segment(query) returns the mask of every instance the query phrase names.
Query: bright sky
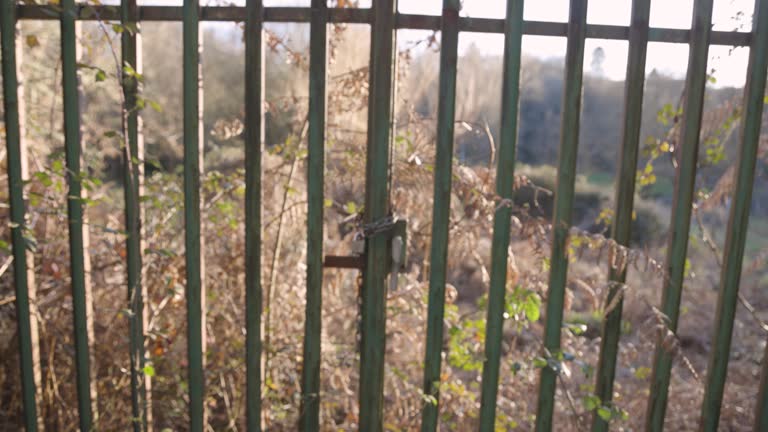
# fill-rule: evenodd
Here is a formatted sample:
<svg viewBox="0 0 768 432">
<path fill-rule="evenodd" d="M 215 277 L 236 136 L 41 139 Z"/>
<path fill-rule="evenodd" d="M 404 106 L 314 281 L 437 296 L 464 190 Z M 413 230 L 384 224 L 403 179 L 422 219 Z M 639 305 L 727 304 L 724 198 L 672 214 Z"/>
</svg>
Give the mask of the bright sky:
<svg viewBox="0 0 768 432">
<path fill-rule="evenodd" d="M 718 86 L 744 86 L 748 56 L 748 49 L 723 46 L 711 46 L 709 68 L 714 68 Z M 603 48 L 605 55 L 603 66 L 604 74 L 610 79 L 623 80 L 625 75 L 628 43 L 624 41 L 586 39 L 584 71 L 591 71 L 592 53 L 598 47 Z M 682 44 L 649 43 L 647 71 L 654 69 L 683 78 L 687 67 L 688 45 Z M 654 27 L 690 29 L 692 20 L 693 0 L 652 0 L 650 25 Z M 715 30 L 732 31 L 741 24 L 747 26 L 739 31 L 748 31 L 751 27 L 751 18 L 755 0 L 714 0 L 713 22 Z M 631 0 L 589 0 L 587 22 L 593 24 L 629 25 L 631 13 Z M 569 0 L 527 0 L 524 6 L 524 20 L 566 22 L 568 18 Z M 523 40 L 523 53 L 544 58 L 565 56 L 566 38 L 525 36 Z M 463 0 L 462 16 L 501 18 L 505 16 L 505 0 Z M 462 33 L 460 39 L 460 50 L 465 50 L 473 43 L 486 54 L 501 54 L 503 47 L 503 36 L 471 33 Z M 437 15 L 441 13 L 441 0 L 400 0 L 399 6 L 400 12 Z M 746 17 L 734 19 L 742 11 Z M 413 37 L 404 31 L 403 38 Z"/>
<path fill-rule="evenodd" d="M 744 86 L 746 75 L 748 49 L 723 46 L 711 46 L 710 52 L 709 70 L 714 68 L 718 86 Z M 628 42 L 587 39 L 584 65 L 587 72 L 591 71 L 592 52 L 600 46 L 606 54 L 602 68 L 606 78 L 623 81 L 625 75 Z M 754 0 L 714 0 L 713 25 L 715 30 L 731 31 L 742 25 L 741 31 L 750 31 Z M 679 77 L 684 77 L 687 65 L 688 45 L 682 44 L 649 43 L 647 71 L 654 69 Z M 651 0 L 651 27 L 690 29 L 692 18 L 693 0 Z M 629 25 L 631 13 L 631 0 L 588 0 L 588 23 L 596 24 Z M 530 20 L 566 22 L 568 17 L 569 0 L 526 0 L 524 8 L 524 19 Z M 566 42 L 565 38 L 525 36 L 523 40 L 523 54 L 544 58 L 564 57 Z M 473 44 L 486 54 L 499 56 L 503 50 L 503 35 L 461 33 L 459 51 L 463 51 Z M 462 16 L 504 18 L 506 0 L 463 0 Z M 399 10 L 404 13 L 441 15 L 442 0 L 399 0 Z M 264 0 L 265 6 L 309 6 L 311 0 Z M 409 40 L 422 39 L 429 32 L 417 31 L 400 31 L 399 41 L 405 43 Z M 139 0 L 139 4 L 164 4 L 181 3 L 181 0 Z M 372 0 L 361 0 L 361 7 L 369 7 Z M 202 3 L 216 3 L 218 0 L 203 0 Z M 739 12 L 745 14 L 739 19 L 735 18 Z M 235 0 L 234 3 L 241 4 L 244 0 Z"/>
</svg>

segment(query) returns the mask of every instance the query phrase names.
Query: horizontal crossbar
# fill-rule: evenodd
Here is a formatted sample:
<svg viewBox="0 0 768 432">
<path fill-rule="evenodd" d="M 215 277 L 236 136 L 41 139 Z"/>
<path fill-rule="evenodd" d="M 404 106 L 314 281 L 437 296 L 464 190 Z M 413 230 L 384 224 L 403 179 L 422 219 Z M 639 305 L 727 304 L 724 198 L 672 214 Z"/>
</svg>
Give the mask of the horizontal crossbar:
<svg viewBox="0 0 768 432">
<path fill-rule="evenodd" d="M 263 9 L 265 22 L 282 22 L 309 23 L 312 8 L 292 7 L 268 7 Z M 240 22 L 246 19 L 246 8 L 237 6 L 210 6 L 201 8 L 199 20 L 214 22 Z M 459 21 L 459 30 L 463 32 L 472 32 L 498 34 L 504 34 L 505 19 L 461 17 Z M 396 28 L 401 29 L 428 30 L 439 31 L 441 24 L 441 16 L 403 14 L 396 14 Z M 369 24 L 372 16 L 371 9 L 347 8 L 329 8 L 329 23 Z M 182 21 L 182 6 L 140 6 L 139 15 L 141 21 Z M 561 37 L 566 37 L 567 23 L 535 21 L 524 21 L 523 33 L 527 35 Z M 587 26 L 587 38 L 594 39 L 629 40 L 629 26 L 624 26 L 591 24 Z M 692 34 L 689 29 L 651 28 L 649 34 L 649 42 L 688 43 Z M 94 6 L 80 5 L 78 13 L 78 20 L 119 20 L 119 8 L 115 6 Z M 60 18 L 58 10 L 49 6 L 31 5 L 18 5 L 18 18 L 28 20 L 51 20 Z M 748 46 L 751 42 L 751 34 L 746 32 L 712 31 L 711 36 L 711 45 Z"/>
<path fill-rule="evenodd" d="M 331 268 L 359 269 L 361 270 L 365 267 L 364 257 L 360 256 L 344 256 L 326 255 L 323 264 L 324 267 Z"/>
</svg>

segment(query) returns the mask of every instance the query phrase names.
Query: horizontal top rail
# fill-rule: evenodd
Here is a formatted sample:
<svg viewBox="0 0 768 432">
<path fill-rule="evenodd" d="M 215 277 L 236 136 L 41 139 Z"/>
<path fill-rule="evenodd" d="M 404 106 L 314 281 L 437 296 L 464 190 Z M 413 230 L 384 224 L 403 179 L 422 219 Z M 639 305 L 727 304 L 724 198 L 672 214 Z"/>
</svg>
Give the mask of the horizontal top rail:
<svg viewBox="0 0 768 432">
<path fill-rule="evenodd" d="M 309 23 L 312 11 L 310 7 L 267 7 L 263 10 L 264 22 L 284 22 Z M 211 6 L 200 8 L 200 21 L 233 22 L 245 21 L 247 8 L 240 6 Z M 459 30 L 463 32 L 493 33 L 504 34 L 504 19 L 459 17 Z M 441 17 L 428 15 L 397 14 L 395 25 L 397 29 L 440 30 Z M 372 14 L 369 8 L 328 8 L 330 23 L 370 24 Z M 182 21 L 182 6 L 139 6 L 139 21 Z M 524 21 L 523 30 L 524 35 L 566 37 L 567 23 L 536 21 Z M 629 40 L 629 26 L 588 24 L 587 29 L 587 39 Z M 686 43 L 690 41 L 691 29 L 649 28 L 649 42 Z M 119 8 L 115 6 L 93 6 L 79 5 L 78 20 L 119 20 Z M 751 44 L 751 32 L 711 31 L 711 45 L 740 46 L 747 46 Z M 49 6 L 33 5 L 18 5 L 18 18 L 26 20 L 59 20 L 58 11 Z"/>
</svg>

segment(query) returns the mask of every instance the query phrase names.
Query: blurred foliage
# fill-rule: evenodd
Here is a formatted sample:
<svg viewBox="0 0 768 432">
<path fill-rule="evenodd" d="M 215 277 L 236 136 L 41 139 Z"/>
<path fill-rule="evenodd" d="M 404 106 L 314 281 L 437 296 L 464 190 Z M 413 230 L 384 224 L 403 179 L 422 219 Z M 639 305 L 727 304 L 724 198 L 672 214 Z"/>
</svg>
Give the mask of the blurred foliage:
<svg viewBox="0 0 768 432">
<path fill-rule="evenodd" d="M 563 85 L 562 61 L 524 57 L 514 201 L 506 204 L 495 195 L 496 170 L 492 162 L 499 142 L 501 59 L 471 47 L 459 58 L 457 119 L 444 342 L 445 360 L 439 383 L 442 426 L 451 431 L 476 428 L 484 344 L 492 220 L 498 206 L 510 205 L 514 216 L 504 317 L 503 361 L 496 430 L 531 429 L 539 370 L 547 366 L 560 372 L 557 424 L 581 426 L 593 413 L 626 429 L 640 429 L 651 356 L 660 319 L 652 310 L 663 275 L 662 257 L 675 170 L 674 158 L 682 81 L 652 71 L 647 78 L 642 130 L 644 140 L 633 219 L 632 249 L 621 248 L 610 239 L 624 84 L 586 74 L 576 189 L 562 352 L 544 353 L 540 343 L 547 297 L 551 227 Z M 129 74 L 141 80 L 146 179 L 143 195 L 149 362 L 142 372 L 153 377 L 153 420 L 158 429 L 183 430 L 186 426 L 186 350 L 185 331 L 182 163 L 181 23 L 143 23 L 141 28 L 83 23 L 81 60 L 83 135 L 86 151 L 85 171 L 77 174 L 87 192 L 97 343 L 93 346 L 101 416 L 98 428 L 122 431 L 129 423 L 129 386 L 124 255 L 120 74 Z M 264 397 L 265 423 L 270 430 L 293 430 L 298 415 L 304 315 L 306 243 L 306 116 L 308 92 L 307 25 L 269 24 L 266 33 L 265 151 L 263 155 L 263 261 L 277 263 L 262 272 L 268 311 Z M 206 281 L 206 405 L 213 430 L 241 430 L 244 416 L 244 239 L 243 97 L 245 78 L 241 24 L 203 24 L 203 116 L 205 164 L 202 186 Z M 26 133 L 32 174 L 28 183 L 30 223 L 27 235 L 33 240 L 43 363 L 42 411 L 49 430 L 71 430 L 76 423 L 69 288 L 58 31 L 56 22 L 23 22 Z M 436 403 L 435 395 L 421 390 L 429 261 L 438 70 L 437 37 L 426 33 L 422 41 L 400 49 L 391 200 L 399 215 L 409 219 L 408 271 L 400 276 L 400 290 L 388 296 L 386 430 L 414 430 L 424 403 Z M 369 34 L 364 25 L 332 25 L 329 30 L 328 124 L 326 148 L 325 253 L 349 254 L 354 224 L 364 208 L 364 186 Z M 326 430 L 356 430 L 360 363 L 357 357 L 358 289 L 355 271 L 326 271 L 324 275 L 321 421 Z M 728 195 L 727 174 L 735 158 L 740 89 L 709 89 L 702 138 L 697 205 Z M 607 309 L 608 268 L 630 268 L 625 295 L 625 317 L 615 399 L 611 404 L 595 398 L 593 384 L 601 321 Z M 679 337 L 689 369 L 703 369 L 706 356 L 686 348 L 702 346 L 702 327 L 710 326 L 716 271 L 704 242 L 693 241 L 685 273 L 697 295 L 684 299 L 692 317 L 684 319 Z M 0 382 L 0 429 L 13 428 L 19 411 L 13 308 L 0 304 Z M 684 368 L 677 368 L 668 427 L 683 431 L 695 423 L 697 381 Z M 144 40 L 143 71 L 114 65 L 113 55 L 124 31 L 138 32 Z M 752 298 L 765 286 L 764 243 L 750 237 L 745 284 Z M 743 352 L 765 338 L 753 321 L 740 315 L 735 348 Z M 768 188 L 755 188 L 753 225 L 766 234 Z M 745 405 L 753 379 L 749 374 L 729 387 L 730 405 Z M 719 200 L 703 217 L 712 226 L 725 220 L 725 207 Z M 1 299 L 12 296 L 11 271 L 0 279 Z M 738 410 L 723 415 L 735 431 L 742 421 Z M 746 356 L 733 362 L 751 373 L 757 366 Z M 5 226 L 0 251 L 8 259 L 8 230 Z M 765 178 L 765 150 L 758 171 Z"/>
</svg>

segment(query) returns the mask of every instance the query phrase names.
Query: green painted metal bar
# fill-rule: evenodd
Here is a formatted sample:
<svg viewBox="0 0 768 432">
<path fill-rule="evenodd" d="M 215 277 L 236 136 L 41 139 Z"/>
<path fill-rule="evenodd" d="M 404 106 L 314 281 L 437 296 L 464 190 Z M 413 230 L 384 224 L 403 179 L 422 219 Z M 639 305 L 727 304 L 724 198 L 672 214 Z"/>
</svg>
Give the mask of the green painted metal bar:
<svg viewBox="0 0 768 432">
<path fill-rule="evenodd" d="M 248 13 L 247 7 L 237 6 L 201 6 L 199 16 L 201 21 L 236 22 L 246 21 Z M 267 7 L 263 9 L 262 20 L 268 22 L 310 22 L 311 16 L 311 8 L 303 7 Z M 141 21 L 182 21 L 183 8 L 178 6 L 140 6 L 138 12 Z M 328 21 L 334 23 L 369 24 L 372 14 L 369 8 L 328 8 L 329 14 Z M 81 20 L 116 20 L 121 17 L 118 9 L 110 5 L 103 5 L 83 4 L 78 6 L 77 17 Z M 26 20 L 45 20 L 58 19 L 58 10 L 54 7 L 47 5 L 38 5 L 24 4 L 18 6 L 19 18 Z"/>
<path fill-rule="evenodd" d="M 203 143 L 201 131 L 202 127 L 201 99 L 202 87 L 200 54 L 201 44 L 199 29 L 199 0 L 184 0 L 183 39 L 183 122 L 184 144 L 184 190 L 185 240 L 187 317 L 189 401 L 189 423 L 191 432 L 204 432 L 206 420 L 204 398 L 205 308 L 204 300 L 203 273 L 204 264 L 202 258 L 200 178 L 203 168 L 202 159 Z"/>
<path fill-rule="evenodd" d="M 242 6 L 205 6 L 200 8 L 200 21 L 235 22 L 244 21 L 247 11 Z M 311 8 L 302 7 L 265 7 L 263 15 L 265 22 L 310 22 Z M 396 29 L 441 30 L 441 16 L 404 14 L 397 13 L 396 18 Z M 461 32 L 504 33 L 504 19 L 460 17 L 459 28 Z M 366 24 L 371 22 L 371 9 L 361 8 L 329 8 L 329 23 L 343 23 Z M 140 6 L 139 11 L 141 21 L 182 21 L 182 8 L 175 6 Z M 565 37 L 567 33 L 567 23 L 539 21 L 524 21 L 522 32 L 526 35 Z M 626 26 L 591 24 L 587 26 L 587 38 L 618 40 L 629 40 L 630 29 Z M 689 29 L 651 28 L 649 38 L 651 42 L 688 43 L 692 34 Z M 712 31 L 711 45 L 736 46 L 749 46 L 751 41 L 751 32 Z M 18 5 L 19 17 L 25 20 L 44 20 L 57 19 L 58 12 L 45 5 Z M 88 9 L 95 9 L 99 13 L 85 12 L 86 8 L 82 6 L 78 12 L 78 20 L 95 20 L 97 15 L 103 19 L 118 19 L 119 15 L 112 6 L 88 6 Z"/>
<path fill-rule="evenodd" d="M 378 222 L 388 216 L 390 211 L 388 179 L 390 159 L 390 139 L 393 99 L 393 69 L 396 48 L 394 26 L 397 0 L 380 0 L 374 3 L 373 11 L 374 15 L 371 31 L 371 45 L 367 148 L 366 163 L 366 186 L 364 220 L 366 224 Z M 385 279 L 390 269 L 386 266 L 388 245 L 386 233 L 379 233 L 366 238 L 366 253 L 362 292 L 362 321 L 359 404 L 360 408 L 360 430 L 364 432 L 379 432 L 382 427 L 383 416 L 384 364 L 386 337 L 386 296 Z"/>
<path fill-rule="evenodd" d="M 429 282 L 429 289 L 425 362 L 422 392 L 435 398 L 423 405 L 421 430 L 424 432 L 437 430 L 439 409 L 439 393 L 443 337 L 445 296 L 452 176 L 458 49 L 458 19 L 461 6 L 459 0 L 444 0 L 442 16 L 437 129 L 437 145 L 435 161 Z"/>
<path fill-rule="evenodd" d="M 505 296 L 507 288 L 508 252 L 511 231 L 510 226 L 512 211 L 511 206 L 499 204 L 495 213 L 491 255 L 491 272 L 486 326 L 485 357 L 483 367 L 480 414 L 480 431 L 485 432 L 495 431 L 495 421 L 504 320 Z M 505 41 L 504 46 L 502 97 L 501 132 L 497 170 L 496 193 L 500 200 L 513 200 L 514 174 L 518 127 L 518 116 L 520 89 L 520 75 L 524 0 L 507 0 Z"/>
<path fill-rule="evenodd" d="M 629 247 L 630 243 L 642 114 L 646 59 L 649 29 L 650 0 L 633 0 L 628 59 L 625 84 L 624 115 L 622 127 L 622 146 L 619 161 L 620 166 L 617 178 L 615 206 L 611 236 L 620 246 Z M 607 299 L 607 304 L 614 304 L 613 308 L 604 318 L 602 331 L 601 346 L 596 377 L 595 394 L 605 404 L 609 404 L 612 399 L 620 336 L 623 304 L 623 298 L 616 299 L 617 295 L 622 296 L 621 288 L 626 281 L 627 268 L 609 268 L 609 280 L 611 284 Z M 606 432 L 610 424 L 594 412 L 592 426 L 593 432 Z"/>
<path fill-rule="evenodd" d="M 38 431 L 37 400 L 37 387 L 40 383 L 40 366 L 37 321 L 31 318 L 30 305 L 35 299 L 34 265 L 32 255 L 28 250 L 25 234 L 26 229 L 24 183 L 28 176 L 22 128 L 23 124 L 23 90 L 20 84 L 19 70 L 21 53 L 17 53 L 17 35 L 18 27 L 14 2 L 1 2 L 0 7 L 0 25 L 2 57 L 3 100 L 7 154 L 7 172 L 8 176 L 14 283 L 15 290 L 18 336 L 23 408 L 23 424 L 27 432 Z"/>
<path fill-rule="evenodd" d="M 93 428 L 96 415 L 94 407 L 95 391 L 95 383 L 91 379 L 91 360 L 89 350 L 89 344 L 93 337 L 90 277 L 90 261 L 87 253 L 88 237 L 84 200 L 85 194 L 81 184 L 83 172 L 81 164 L 83 149 L 81 139 L 79 91 L 77 31 L 74 12 L 75 8 L 74 0 L 63 0 L 61 4 L 62 12 L 60 17 L 62 69 L 63 73 L 63 98 L 64 130 L 68 191 L 67 205 L 69 226 L 70 267 L 73 303 L 75 351 L 75 359 L 77 374 L 77 393 L 79 413 L 79 426 L 82 431 L 89 431 Z"/>
<path fill-rule="evenodd" d="M 733 195 L 726 239 L 712 346 L 707 373 L 700 426 L 700 430 L 716 432 L 718 428 L 730 353 L 732 333 L 735 317 L 749 218 L 762 119 L 768 63 L 768 0 L 756 0 L 753 24 L 753 44 L 750 51 L 746 85 L 744 91 L 744 113 L 742 117 L 742 143 L 736 170 L 736 184 Z"/>
<path fill-rule="evenodd" d="M 681 132 L 681 150 L 678 155 L 678 167 L 673 202 L 670 232 L 666 261 L 666 272 L 662 294 L 661 311 L 668 319 L 667 323 L 670 331 L 676 333 L 679 315 L 679 309 L 682 291 L 694 193 L 700 131 L 707 74 L 707 65 L 713 5 L 713 0 L 697 0 L 694 4 L 692 31 L 693 38 L 690 47 Z M 663 431 L 673 356 L 658 340 L 654 360 L 646 422 L 646 431 Z"/>
<path fill-rule="evenodd" d="M 246 7 L 248 12 L 245 27 L 245 163 L 246 178 L 245 215 L 246 221 L 245 232 L 246 306 L 246 401 L 247 431 L 256 432 L 261 430 L 261 360 L 262 348 L 261 329 L 262 323 L 261 242 L 261 155 L 263 148 L 264 136 L 263 97 L 264 93 L 263 46 L 262 0 L 247 0 Z"/>
<path fill-rule="evenodd" d="M 299 424 L 300 431 L 319 431 L 321 344 L 323 268 L 323 221 L 324 199 L 324 161 L 326 116 L 327 36 L 328 12 L 326 0 L 313 0 L 310 28 L 310 52 L 308 130 L 308 158 L 307 273 L 307 285 L 305 319 L 305 334 L 303 350 L 302 389 L 302 397 Z"/>
<path fill-rule="evenodd" d="M 586 33 L 587 0 L 571 0 L 570 5 L 567 48 L 565 63 L 565 88 L 562 106 L 562 118 L 557 185 L 553 218 L 553 238 L 550 265 L 550 275 L 547 304 L 544 343 L 548 355 L 556 356 L 560 350 L 565 288 L 567 279 L 568 259 L 568 238 L 571 225 L 576 171 L 576 162 L 580 124 L 584 50 Z M 537 410 L 536 431 L 551 431 L 552 421 L 555 402 L 556 381 L 559 373 L 550 367 L 544 367 L 541 373 Z"/>
<path fill-rule="evenodd" d="M 310 22 L 311 8 L 302 7 L 265 7 L 263 15 L 265 22 Z M 247 12 L 242 6 L 205 6 L 200 8 L 200 21 L 236 22 L 245 20 Z M 441 30 L 441 16 L 405 14 L 397 13 L 396 18 L 396 29 Z M 504 33 L 504 19 L 459 17 L 459 31 L 489 33 Z M 366 24 L 371 22 L 372 9 L 360 8 L 329 8 L 329 22 Z M 141 21 L 182 21 L 182 8 L 175 6 L 140 6 L 139 11 Z M 567 23 L 539 21 L 524 21 L 523 30 L 525 35 L 565 37 L 567 33 Z M 587 26 L 587 38 L 621 40 L 629 40 L 630 29 L 626 26 L 591 24 Z M 712 31 L 711 45 L 738 46 L 749 46 L 751 41 L 751 32 Z M 654 42 L 685 43 L 690 42 L 691 32 L 685 29 L 651 28 L 649 40 Z M 26 20 L 42 20 L 57 19 L 58 12 L 45 5 L 18 5 L 19 18 Z M 118 19 L 119 15 L 112 6 L 88 6 L 88 9 L 95 9 L 99 13 L 85 12 L 86 8 L 82 6 L 78 12 L 78 20 L 95 20 L 97 15 L 103 19 Z"/>
<path fill-rule="evenodd" d="M 137 102 L 139 95 L 139 82 L 135 76 L 124 74 L 122 82 L 124 97 L 124 112 L 123 117 L 125 137 L 124 156 L 124 184 L 127 266 L 128 301 L 131 312 L 130 321 L 130 343 L 132 427 L 135 432 L 146 431 L 151 424 L 147 395 L 151 385 L 151 378 L 144 373 L 146 358 L 145 341 L 146 321 L 142 280 L 142 251 L 144 247 L 142 225 L 143 216 L 140 201 L 143 190 L 143 168 L 144 146 Z M 137 0 L 121 0 L 121 23 L 124 27 L 122 34 L 121 50 L 123 65 L 129 65 L 138 73 L 142 73 Z"/>
</svg>

